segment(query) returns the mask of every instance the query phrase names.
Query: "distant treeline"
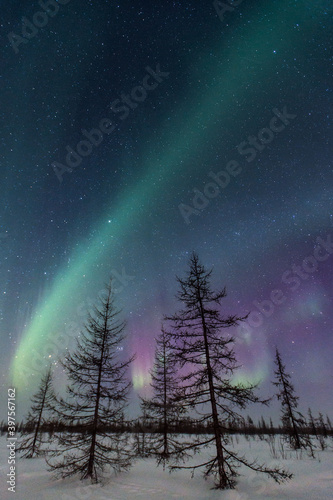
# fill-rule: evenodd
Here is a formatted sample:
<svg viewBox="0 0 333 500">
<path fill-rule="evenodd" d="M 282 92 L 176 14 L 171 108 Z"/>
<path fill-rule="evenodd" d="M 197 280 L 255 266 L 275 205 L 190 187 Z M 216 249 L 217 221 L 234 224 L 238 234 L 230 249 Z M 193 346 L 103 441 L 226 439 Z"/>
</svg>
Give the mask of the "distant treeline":
<svg viewBox="0 0 333 500">
<path fill-rule="evenodd" d="M 256 423 L 249 417 L 243 421 L 233 422 L 228 422 L 222 430 L 226 433 L 233 434 L 256 435 L 269 434 L 273 435 L 280 434 L 287 434 L 289 430 L 279 426 L 274 425 L 271 419 L 268 423 L 263 417 Z M 112 424 L 97 428 L 101 431 L 107 433 L 159 433 L 164 430 L 160 422 L 147 418 L 139 418 L 134 420 L 125 420 L 116 426 Z M 214 430 L 211 424 L 205 424 L 197 420 L 188 418 L 183 418 L 169 425 L 169 432 L 176 434 L 213 434 Z M 44 422 L 40 427 L 40 431 L 52 435 L 53 433 L 66 432 L 89 434 L 91 430 L 78 422 L 71 425 L 66 424 L 60 421 L 53 421 L 51 422 Z M 327 415 L 326 421 L 322 418 L 316 423 L 313 421 L 300 429 L 301 433 L 317 436 L 333 436 L 333 430 L 331 422 Z M 16 428 L 18 433 L 26 434 L 33 433 L 37 424 L 27 423 L 23 421 L 18 423 Z M 3 420 L 0 424 L 0 431 L 2 436 L 7 433 L 7 423 Z"/>
</svg>

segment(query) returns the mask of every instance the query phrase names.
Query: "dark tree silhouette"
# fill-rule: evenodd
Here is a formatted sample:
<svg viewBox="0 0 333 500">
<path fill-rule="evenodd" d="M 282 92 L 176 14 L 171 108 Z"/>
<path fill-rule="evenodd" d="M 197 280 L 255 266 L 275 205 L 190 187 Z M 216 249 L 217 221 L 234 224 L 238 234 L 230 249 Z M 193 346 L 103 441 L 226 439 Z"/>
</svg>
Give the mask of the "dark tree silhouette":
<svg viewBox="0 0 333 500">
<path fill-rule="evenodd" d="M 317 419 L 316 418 L 317 423 L 318 433 L 317 437 L 320 445 L 321 450 L 324 451 L 327 447 L 328 430 L 324 421 L 323 413 L 319 412 L 319 415 Z"/>
<path fill-rule="evenodd" d="M 68 399 L 58 398 L 55 409 L 63 423 L 69 425 L 76 423 L 79 432 L 63 433 L 58 436 L 61 449 L 54 452 L 53 459 L 60 457 L 60 460 L 47 461 L 57 476 L 65 477 L 80 473 L 81 479 L 90 478 L 92 483 L 98 482 L 105 468 L 110 466 L 117 472 L 128 469 L 131 464 L 131 455 L 127 445 L 128 438 L 126 434 L 115 432 L 109 435 L 105 430 L 109 425 L 119 426 L 123 425 L 123 413 L 127 403 L 130 384 L 126 378 L 126 371 L 132 359 L 124 361 L 120 359 L 121 345 L 124 339 L 124 331 L 125 323 L 119 319 L 119 312 L 114 303 L 114 296 L 112 290 L 112 282 L 106 287 L 106 296 L 99 299 L 99 306 L 89 313 L 84 332 L 77 341 L 76 351 L 72 354 L 68 354 L 61 363 L 67 374 L 69 381 L 67 388 Z"/>
<path fill-rule="evenodd" d="M 206 423 L 213 430 L 213 437 L 203 438 L 199 436 L 190 442 L 184 443 L 183 451 L 196 451 L 203 446 L 214 445 L 214 457 L 207 462 L 193 467 L 187 467 L 176 462 L 170 469 L 185 468 L 194 470 L 204 466 L 204 476 L 214 475 L 216 482 L 215 486 L 219 489 L 234 488 L 237 468 L 243 464 L 256 471 L 266 473 L 279 482 L 291 477 L 286 471 L 278 469 L 270 469 L 254 462 L 250 463 L 228 447 L 228 423 L 239 420 L 241 416 L 235 411 L 235 407 L 243 409 L 251 402 L 265 403 L 254 394 L 255 384 L 234 384 L 231 379 L 234 372 L 238 367 L 233 347 L 234 339 L 225 333 L 225 329 L 232 327 L 245 318 L 234 316 L 223 317 L 220 312 L 221 300 L 227 295 L 225 290 L 214 292 L 211 286 L 211 270 L 207 271 L 200 263 L 197 255 L 193 253 L 190 259 L 190 269 L 185 279 L 177 278 L 180 288 L 177 298 L 185 308 L 173 316 L 166 318 L 171 324 L 170 336 L 173 355 L 183 373 L 181 379 L 183 408 L 195 409 L 200 416 L 200 421 Z"/>
<path fill-rule="evenodd" d="M 50 366 L 46 372 L 42 377 L 38 391 L 32 396 L 31 400 L 32 404 L 26 420 L 26 423 L 24 427 L 27 431 L 22 431 L 22 435 L 27 434 L 29 435 L 21 441 L 17 449 L 19 452 L 23 452 L 22 458 L 33 458 L 45 453 L 41 449 L 41 445 L 47 442 L 43 439 L 42 426 L 46 421 L 45 415 L 53 400 L 52 377 L 52 370 Z"/>
<path fill-rule="evenodd" d="M 320 412 L 319 411 L 319 415 L 317 420 L 320 431 L 324 437 L 326 437 L 328 436 L 326 424 L 325 423 L 323 414 Z"/>
<path fill-rule="evenodd" d="M 308 426 L 312 434 L 317 437 L 317 430 L 315 420 L 312 414 L 311 408 L 308 408 Z"/>
<path fill-rule="evenodd" d="M 277 368 L 275 372 L 276 380 L 273 384 L 278 388 L 277 398 L 281 403 L 281 417 L 282 425 L 288 437 L 288 440 L 291 448 L 297 450 L 303 448 L 308 448 L 313 455 L 311 441 L 305 430 L 306 424 L 306 420 L 302 414 L 297 410 L 299 398 L 295 394 L 295 390 L 293 385 L 291 382 L 291 376 L 286 371 L 286 366 L 282 363 L 281 354 L 276 347 L 275 363 Z"/>
<path fill-rule="evenodd" d="M 155 360 L 153 368 L 151 371 L 151 386 L 154 392 L 152 399 L 146 399 L 142 398 L 141 406 L 145 416 L 152 419 L 158 427 L 158 432 L 151 434 L 149 445 L 149 453 L 156 457 L 158 465 L 162 463 L 164 468 L 169 459 L 172 454 L 181 452 L 179 439 L 171 431 L 175 429 L 180 417 L 186 412 L 179 400 L 179 389 L 177 379 L 177 368 L 171 355 L 170 342 L 170 338 L 162 327 L 162 333 L 156 340 Z"/>
</svg>

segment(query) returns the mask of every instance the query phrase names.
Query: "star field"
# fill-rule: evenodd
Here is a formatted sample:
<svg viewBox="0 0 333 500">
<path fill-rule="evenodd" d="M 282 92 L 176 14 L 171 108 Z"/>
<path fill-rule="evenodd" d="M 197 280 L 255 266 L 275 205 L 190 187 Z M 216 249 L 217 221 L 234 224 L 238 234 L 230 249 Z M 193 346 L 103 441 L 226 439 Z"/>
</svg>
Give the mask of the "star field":
<svg viewBox="0 0 333 500">
<path fill-rule="evenodd" d="M 2 394 L 10 384 L 18 388 L 22 413 L 39 380 L 39 368 L 53 361 L 58 387 L 66 384 L 56 362 L 61 352 L 72 347 L 84 320 L 84 315 L 111 274 L 115 279 L 118 303 L 128 324 L 124 353 L 138 353 L 131 372 L 135 396 L 149 391 L 149 374 L 163 315 L 175 311 L 176 275 L 184 275 L 190 253 L 195 249 L 205 266 L 214 268 L 214 286 L 227 288 L 226 313 L 251 314 L 246 325 L 234 331 L 237 352 L 243 365 L 238 378 L 261 381 L 262 393 L 270 395 L 275 345 L 281 351 L 303 404 L 324 413 L 331 412 L 333 256 L 328 242 L 317 250 L 319 238 L 326 243 L 333 236 L 332 101 L 332 6 L 328 0 L 247 1 L 220 16 L 211 2 L 200 5 L 195 2 L 121 2 L 69 0 L 30 38 L 14 46 L 10 32 L 22 37 L 22 16 L 32 22 L 41 6 L 20 1 L 2 6 L 0 81 L 2 104 L 0 111 L 2 209 L 0 215 L 0 321 Z"/>
</svg>

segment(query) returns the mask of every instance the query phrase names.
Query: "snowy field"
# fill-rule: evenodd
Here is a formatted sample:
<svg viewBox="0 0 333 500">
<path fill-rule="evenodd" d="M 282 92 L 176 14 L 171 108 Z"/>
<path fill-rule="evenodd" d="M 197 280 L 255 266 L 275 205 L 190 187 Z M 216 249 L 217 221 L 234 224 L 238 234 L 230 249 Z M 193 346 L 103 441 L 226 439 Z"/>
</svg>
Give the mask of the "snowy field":
<svg viewBox="0 0 333 500">
<path fill-rule="evenodd" d="M 333 450 L 316 452 L 316 459 L 312 459 L 303 454 L 302 459 L 298 459 L 295 453 L 288 452 L 286 459 L 273 459 L 268 444 L 257 439 L 248 441 L 243 436 L 234 445 L 235 449 L 250 458 L 255 458 L 271 467 L 279 464 L 294 474 L 294 478 L 285 484 L 279 485 L 265 475 L 258 475 L 248 470 L 240 469 L 244 475 L 239 478 L 236 490 L 217 491 L 212 489 L 213 483 L 212 479 L 205 481 L 198 470 L 192 479 L 190 470 L 175 471 L 171 474 L 156 465 L 153 459 L 138 459 L 129 472 L 108 478 L 103 486 L 89 484 L 73 478 L 64 480 L 54 480 L 52 474 L 47 471 L 45 460 L 41 458 L 29 460 L 18 458 L 16 464 L 16 493 L 8 492 L 6 483 L 8 470 L 7 460 L 6 437 L 0 437 L 1 453 L 1 477 L 0 496 L 1 500 L 13 499 L 18 500 L 129 500 L 137 499 L 156 500 L 182 499 L 201 500 L 215 499 L 232 500 L 333 500 Z M 209 457 L 209 451 L 205 450 L 200 456 L 200 461 Z M 198 456 L 186 465 L 193 465 L 199 461 Z"/>
</svg>

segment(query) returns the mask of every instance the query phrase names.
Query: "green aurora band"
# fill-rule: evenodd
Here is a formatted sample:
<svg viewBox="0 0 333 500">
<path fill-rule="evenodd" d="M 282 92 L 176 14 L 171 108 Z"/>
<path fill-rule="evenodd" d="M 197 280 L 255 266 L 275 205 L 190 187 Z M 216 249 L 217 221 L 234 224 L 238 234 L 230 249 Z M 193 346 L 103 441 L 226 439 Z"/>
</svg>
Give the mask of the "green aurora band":
<svg viewBox="0 0 333 500">
<path fill-rule="evenodd" d="M 175 170 L 191 171 L 192 166 L 188 157 L 202 150 L 204 144 L 208 144 L 218 134 L 215 124 L 218 117 L 225 116 L 225 127 L 228 127 L 229 115 L 235 121 L 235 109 L 230 109 L 236 96 L 238 100 L 246 96 L 246 85 L 256 84 L 255 71 L 250 75 L 245 73 L 241 62 L 243 58 L 260 61 L 268 76 L 275 56 L 272 52 L 272 42 L 277 52 L 290 44 L 299 44 L 296 31 L 287 25 L 285 34 L 274 28 L 268 20 L 262 21 L 262 16 L 260 20 L 255 18 L 245 27 L 237 44 L 230 49 L 215 48 L 221 57 L 214 60 L 228 61 L 222 68 L 214 66 L 209 69 L 213 84 L 203 97 L 201 103 L 195 102 L 186 109 L 179 109 L 172 131 L 164 131 L 165 139 L 164 143 L 172 146 L 167 150 L 148 161 L 142 179 L 124 193 L 111 213 L 103 214 L 96 235 L 88 249 L 82 245 L 71 257 L 71 265 L 59 272 L 49 293 L 38 307 L 30 324 L 24 332 L 11 363 L 10 372 L 11 383 L 19 390 L 29 387 L 36 383 L 34 371 L 26 369 L 34 352 L 40 352 L 43 343 L 45 353 L 57 331 L 63 327 L 65 318 L 69 317 L 73 311 L 73 298 L 77 299 L 83 276 L 92 278 L 95 265 L 107 254 L 109 260 L 116 259 L 119 243 L 127 238 L 130 227 L 152 210 L 148 203 L 151 197 L 164 196 L 168 189 L 175 181 Z M 274 19 L 278 25 L 287 14 L 287 3 L 284 11 L 279 4 L 275 9 Z M 266 361 L 260 360 L 264 366 L 258 366 L 252 375 L 255 380 L 264 377 Z M 112 235 L 110 235 L 110 224 L 106 224 L 107 218 L 112 220 Z M 268 44 L 266 37 L 268 33 L 271 38 Z M 226 30 L 222 22 L 222 31 Z M 290 18 L 290 25 L 294 24 Z"/>
</svg>

